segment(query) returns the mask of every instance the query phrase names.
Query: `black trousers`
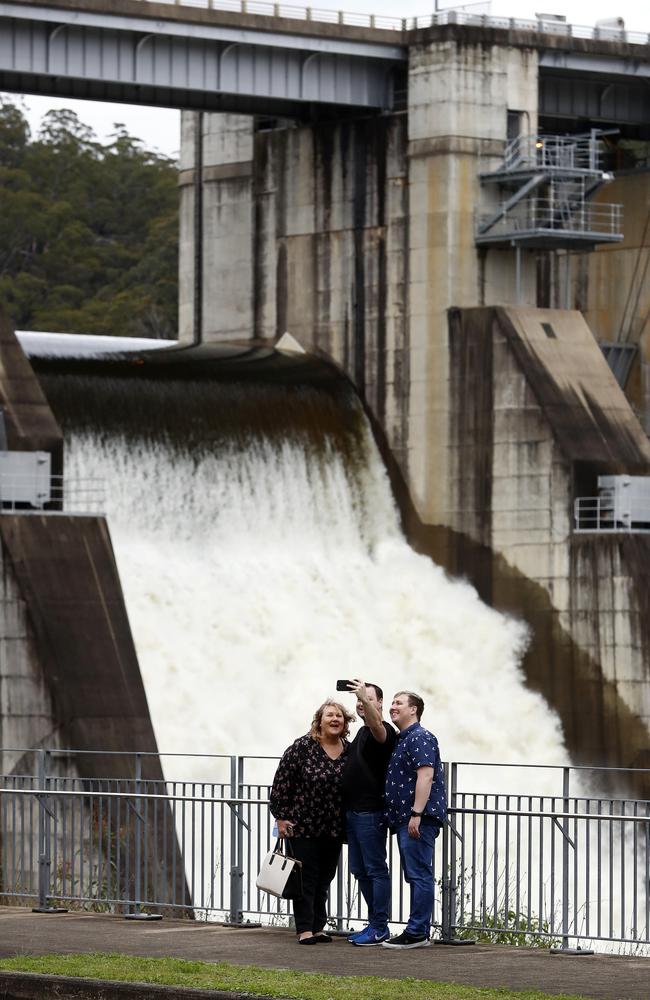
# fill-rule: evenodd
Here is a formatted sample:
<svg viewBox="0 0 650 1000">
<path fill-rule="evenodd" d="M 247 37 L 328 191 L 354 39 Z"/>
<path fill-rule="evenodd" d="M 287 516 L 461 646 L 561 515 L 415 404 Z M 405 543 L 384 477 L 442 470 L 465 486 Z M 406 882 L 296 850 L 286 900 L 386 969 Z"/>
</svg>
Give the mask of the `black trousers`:
<svg viewBox="0 0 650 1000">
<path fill-rule="evenodd" d="M 335 875 L 342 844 L 341 839 L 323 836 L 314 838 L 291 837 L 291 847 L 296 858 L 302 862 L 303 894 L 302 899 L 293 901 L 293 906 L 297 934 L 308 931 L 315 933 L 324 929 L 327 919 L 327 898 L 329 887 Z"/>
</svg>

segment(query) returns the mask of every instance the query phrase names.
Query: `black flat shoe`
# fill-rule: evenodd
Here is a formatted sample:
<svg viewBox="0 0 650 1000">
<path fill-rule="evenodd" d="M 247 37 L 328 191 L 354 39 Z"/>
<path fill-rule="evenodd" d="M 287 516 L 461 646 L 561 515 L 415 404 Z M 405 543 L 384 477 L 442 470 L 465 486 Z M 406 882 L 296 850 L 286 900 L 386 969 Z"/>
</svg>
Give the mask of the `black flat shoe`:
<svg viewBox="0 0 650 1000">
<path fill-rule="evenodd" d="M 313 945 L 318 943 L 318 937 L 312 936 L 313 937 L 298 939 L 298 945 Z"/>
<path fill-rule="evenodd" d="M 314 940 L 319 943 L 331 943 L 333 939 L 331 936 L 325 933 L 319 933 L 313 936 L 315 937 L 311 940 Z"/>
</svg>

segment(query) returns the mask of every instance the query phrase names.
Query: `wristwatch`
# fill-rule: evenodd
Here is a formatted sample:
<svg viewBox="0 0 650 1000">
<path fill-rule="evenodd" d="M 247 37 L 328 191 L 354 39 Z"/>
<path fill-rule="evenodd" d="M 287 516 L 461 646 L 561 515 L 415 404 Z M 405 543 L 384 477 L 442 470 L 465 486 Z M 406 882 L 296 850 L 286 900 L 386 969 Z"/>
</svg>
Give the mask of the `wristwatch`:
<svg viewBox="0 0 650 1000">
<path fill-rule="evenodd" d="M 423 811 L 417 812 L 419 811 L 411 810 L 410 815 L 411 817 L 416 818 L 421 818 L 423 815 Z"/>
</svg>

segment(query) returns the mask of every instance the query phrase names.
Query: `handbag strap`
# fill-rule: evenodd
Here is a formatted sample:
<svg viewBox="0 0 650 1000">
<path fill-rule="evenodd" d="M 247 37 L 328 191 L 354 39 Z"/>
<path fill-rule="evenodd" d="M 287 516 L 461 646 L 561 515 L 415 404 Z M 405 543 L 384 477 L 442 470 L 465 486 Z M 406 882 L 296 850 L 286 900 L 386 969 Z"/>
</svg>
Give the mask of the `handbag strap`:
<svg viewBox="0 0 650 1000">
<path fill-rule="evenodd" d="M 276 845 L 274 851 L 275 853 L 279 853 L 295 860 L 295 854 L 290 842 L 290 838 L 277 838 Z"/>
</svg>

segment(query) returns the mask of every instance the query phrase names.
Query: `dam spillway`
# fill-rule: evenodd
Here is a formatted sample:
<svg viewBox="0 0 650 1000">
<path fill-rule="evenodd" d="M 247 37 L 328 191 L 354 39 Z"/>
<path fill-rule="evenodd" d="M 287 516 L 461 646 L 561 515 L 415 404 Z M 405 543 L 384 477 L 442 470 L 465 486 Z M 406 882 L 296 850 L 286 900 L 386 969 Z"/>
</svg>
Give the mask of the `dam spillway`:
<svg viewBox="0 0 650 1000">
<path fill-rule="evenodd" d="M 471 585 L 451 578 L 428 558 L 413 551 L 404 539 L 388 479 L 363 409 L 350 383 L 333 367 L 308 356 L 289 357 L 267 348 L 226 351 L 204 347 L 158 351 L 108 359 L 33 358 L 43 389 L 64 433 L 66 472 L 73 477 L 101 477 L 106 483 L 108 520 L 157 742 L 161 753 L 233 753 L 277 755 L 308 726 L 313 708 L 334 691 L 336 677 L 361 675 L 382 685 L 387 697 L 401 687 L 421 691 L 427 706 L 425 722 L 437 733 L 447 758 L 560 764 L 568 762 L 558 719 L 540 695 L 527 689 L 519 662 L 527 641 L 526 627 L 482 604 Z"/>
</svg>

